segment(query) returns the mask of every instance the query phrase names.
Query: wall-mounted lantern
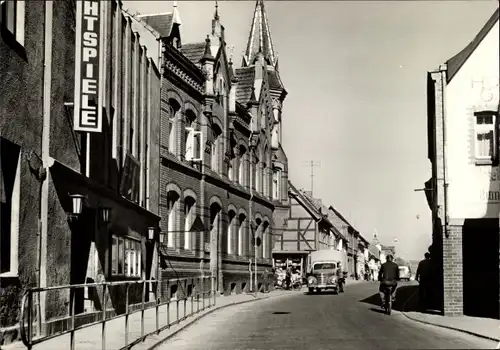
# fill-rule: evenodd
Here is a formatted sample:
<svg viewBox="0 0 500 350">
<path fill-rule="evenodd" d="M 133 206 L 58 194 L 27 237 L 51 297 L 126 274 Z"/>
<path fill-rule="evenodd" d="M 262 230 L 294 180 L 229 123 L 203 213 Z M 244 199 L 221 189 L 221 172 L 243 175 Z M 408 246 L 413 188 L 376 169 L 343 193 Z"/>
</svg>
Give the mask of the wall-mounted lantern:
<svg viewBox="0 0 500 350">
<path fill-rule="evenodd" d="M 154 240 L 155 236 L 156 228 L 154 227 L 148 227 L 148 240 Z"/>
<path fill-rule="evenodd" d="M 165 239 L 165 234 L 164 232 L 160 230 L 159 233 L 159 241 L 160 243 L 164 243 Z"/>
<path fill-rule="evenodd" d="M 111 211 L 112 209 L 108 207 L 99 207 L 99 217 L 102 223 L 107 224 L 110 222 L 111 216 Z"/>
<path fill-rule="evenodd" d="M 72 203 L 72 211 L 70 214 L 75 217 L 81 214 L 83 210 L 84 202 L 84 200 L 87 198 L 83 195 L 79 194 L 69 194 L 70 199 L 71 197 Z"/>
</svg>

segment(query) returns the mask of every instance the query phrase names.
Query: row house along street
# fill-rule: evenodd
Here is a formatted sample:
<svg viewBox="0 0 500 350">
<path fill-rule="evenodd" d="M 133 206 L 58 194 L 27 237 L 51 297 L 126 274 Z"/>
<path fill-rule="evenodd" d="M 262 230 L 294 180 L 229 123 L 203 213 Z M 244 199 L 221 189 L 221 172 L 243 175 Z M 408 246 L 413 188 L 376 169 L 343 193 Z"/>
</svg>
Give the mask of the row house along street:
<svg viewBox="0 0 500 350">
<path fill-rule="evenodd" d="M 358 4 L 354 2 L 172 1 L 71 0 L 45 1 L 1 0 L 0 11 L 0 349 L 219 349 L 500 348 L 500 297 L 499 56 L 499 11 L 496 2 L 431 4 L 424 2 Z M 382 281 L 397 287 L 391 300 Z"/>
</svg>

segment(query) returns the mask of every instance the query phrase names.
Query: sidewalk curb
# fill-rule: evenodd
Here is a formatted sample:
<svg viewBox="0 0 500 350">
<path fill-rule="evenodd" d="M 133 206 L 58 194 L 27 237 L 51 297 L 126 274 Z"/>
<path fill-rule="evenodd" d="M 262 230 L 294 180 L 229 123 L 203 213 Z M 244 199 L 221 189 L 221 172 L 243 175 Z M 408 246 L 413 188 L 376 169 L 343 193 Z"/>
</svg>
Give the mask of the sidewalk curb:
<svg viewBox="0 0 500 350">
<path fill-rule="evenodd" d="M 259 298 L 255 298 L 253 299 L 236 302 L 231 303 L 223 305 L 209 309 L 206 313 L 201 314 L 193 318 L 189 318 L 189 320 L 183 325 L 179 326 L 179 328 L 170 334 L 160 340 L 148 348 L 148 350 L 152 350 L 157 348 L 179 333 L 195 323 L 204 317 L 216 311 L 229 307 L 234 306 L 266 299 L 275 298 L 287 295 L 293 294 L 293 292 L 277 295 L 271 295 Z"/>
<path fill-rule="evenodd" d="M 417 319 L 410 316 L 405 312 L 401 312 L 405 317 L 415 322 L 418 322 L 423 324 L 430 325 L 435 327 L 447 329 L 463 333 L 474 336 L 480 338 L 489 340 L 497 342 L 500 342 L 500 336 L 499 338 L 495 338 L 480 334 L 470 331 L 450 326 L 442 325 L 430 322 Z"/>
</svg>

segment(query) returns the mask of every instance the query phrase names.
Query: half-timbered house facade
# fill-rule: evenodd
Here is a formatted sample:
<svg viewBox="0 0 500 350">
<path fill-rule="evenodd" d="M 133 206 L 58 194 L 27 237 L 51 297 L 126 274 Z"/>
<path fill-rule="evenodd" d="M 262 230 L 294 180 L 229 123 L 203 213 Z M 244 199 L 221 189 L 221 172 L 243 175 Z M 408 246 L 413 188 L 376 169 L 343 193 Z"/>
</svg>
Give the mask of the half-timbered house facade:
<svg viewBox="0 0 500 350">
<path fill-rule="evenodd" d="M 288 182 L 288 193 L 290 205 L 286 217 L 284 218 L 285 226 L 279 234 L 275 232 L 275 242 L 273 251 L 274 265 L 280 265 L 291 262 L 295 265 L 300 267 L 301 272 L 307 271 L 307 257 L 311 251 L 330 249 L 337 249 L 342 246 L 345 240 L 342 235 L 332 224 L 328 218 L 326 207 L 321 205 L 311 196 L 306 192 L 298 189 L 290 182 Z"/>
</svg>

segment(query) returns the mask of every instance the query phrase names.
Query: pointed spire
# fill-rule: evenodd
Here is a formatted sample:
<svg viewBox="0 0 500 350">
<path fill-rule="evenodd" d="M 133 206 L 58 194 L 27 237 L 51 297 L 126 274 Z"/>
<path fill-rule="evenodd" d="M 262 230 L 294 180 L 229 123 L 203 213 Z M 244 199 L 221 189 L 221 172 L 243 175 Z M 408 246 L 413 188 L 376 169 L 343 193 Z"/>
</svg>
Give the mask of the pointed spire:
<svg viewBox="0 0 500 350">
<path fill-rule="evenodd" d="M 181 25 L 182 23 L 178 12 L 177 5 L 177 1 L 174 1 L 173 4 L 173 9 L 172 22 L 176 24 Z"/>
<path fill-rule="evenodd" d="M 204 54 L 202 58 L 202 60 L 210 59 L 214 59 L 214 58 L 211 53 L 211 41 L 209 37 L 209 35 L 208 34 L 205 40 L 205 43 Z"/>
<path fill-rule="evenodd" d="M 218 1 L 216 0 L 215 3 L 215 8 L 214 19 L 218 20 L 219 19 L 218 8 Z"/>
<path fill-rule="evenodd" d="M 276 58 L 272 42 L 267 16 L 265 9 L 263 0 L 257 0 L 252 23 L 248 40 L 243 62 L 247 65 L 253 64 L 258 53 L 262 53 L 268 64 L 272 65 L 274 67 L 276 63 Z"/>
</svg>

